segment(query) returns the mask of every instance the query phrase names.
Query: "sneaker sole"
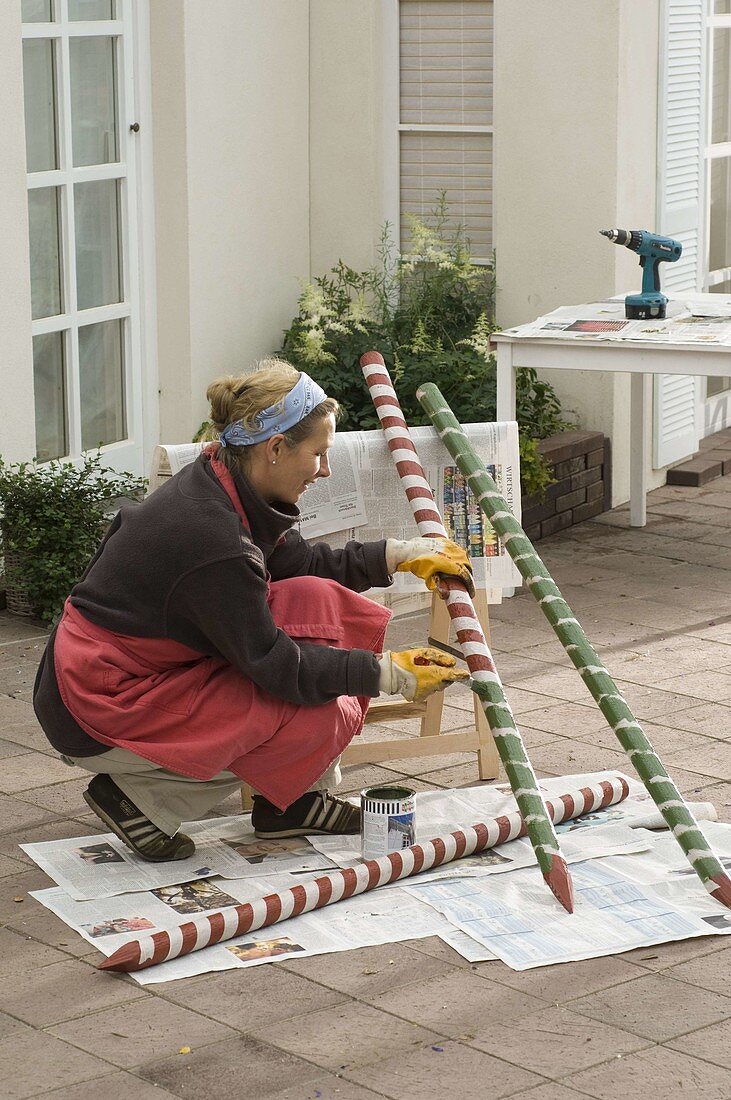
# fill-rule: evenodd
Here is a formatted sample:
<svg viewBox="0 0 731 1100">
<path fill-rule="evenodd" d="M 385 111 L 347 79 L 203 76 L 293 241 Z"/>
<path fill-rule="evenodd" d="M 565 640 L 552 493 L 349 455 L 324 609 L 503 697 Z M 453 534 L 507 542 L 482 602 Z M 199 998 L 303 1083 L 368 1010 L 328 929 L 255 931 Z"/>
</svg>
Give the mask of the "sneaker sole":
<svg viewBox="0 0 731 1100">
<path fill-rule="evenodd" d="M 116 823 L 94 800 L 88 793 L 88 791 L 83 791 L 82 796 L 91 809 L 105 822 L 116 836 L 135 854 L 147 862 L 153 862 L 157 863 L 168 862 L 175 862 L 175 859 L 156 859 L 145 854 L 134 845 Z M 195 849 L 188 855 L 194 855 Z M 178 858 L 190 858 L 188 856 Z"/>
<path fill-rule="evenodd" d="M 289 830 L 269 831 L 254 830 L 254 835 L 259 839 L 273 839 L 271 840 L 291 838 L 300 836 L 317 835 L 335 836 L 358 835 L 361 828 L 350 833 L 334 832 L 332 830 L 312 828 L 294 828 Z"/>
</svg>

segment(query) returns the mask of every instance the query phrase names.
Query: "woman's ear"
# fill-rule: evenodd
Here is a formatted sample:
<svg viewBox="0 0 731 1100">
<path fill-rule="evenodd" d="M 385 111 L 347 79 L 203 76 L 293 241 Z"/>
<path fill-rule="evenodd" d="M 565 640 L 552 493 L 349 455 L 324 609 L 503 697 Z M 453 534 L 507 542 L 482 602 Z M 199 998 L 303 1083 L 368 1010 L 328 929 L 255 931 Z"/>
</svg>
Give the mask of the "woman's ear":
<svg viewBox="0 0 731 1100">
<path fill-rule="evenodd" d="M 284 436 L 281 434 L 276 434 L 266 441 L 266 455 L 268 462 L 275 463 L 282 453 L 284 445 Z"/>
</svg>

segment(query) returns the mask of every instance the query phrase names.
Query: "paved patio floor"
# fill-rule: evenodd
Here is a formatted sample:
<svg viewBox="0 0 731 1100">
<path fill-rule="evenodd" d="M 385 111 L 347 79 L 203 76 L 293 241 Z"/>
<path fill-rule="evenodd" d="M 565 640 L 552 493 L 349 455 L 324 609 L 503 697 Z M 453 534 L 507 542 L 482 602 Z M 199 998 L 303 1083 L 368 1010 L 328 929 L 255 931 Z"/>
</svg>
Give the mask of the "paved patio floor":
<svg viewBox="0 0 731 1100">
<path fill-rule="evenodd" d="M 433 1098 L 543 1100 L 631 1095 L 722 1100 L 731 1097 L 731 994 L 728 939 L 702 938 L 594 960 L 518 973 L 495 961 L 472 966 L 435 938 L 209 975 L 143 989 L 124 976 L 97 972 L 99 953 L 27 895 L 50 881 L 19 849 L 17 844 L 102 831 L 80 796 L 86 782 L 57 760 L 34 721 L 29 692 L 45 638 L 40 627 L 0 613 L 0 1096 L 17 1099 L 42 1095 L 64 1100 L 119 1096 L 135 1100 L 168 1096 L 212 1100 L 276 1097 L 300 1100 L 426 1100 Z M 630 530 L 625 508 L 540 543 L 540 551 L 682 791 L 694 801 L 712 801 L 727 822 L 731 806 L 731 475 L 703 489 L 665 488 L 651 493 L 647 528 Z M 523 593 L 492 611 L 493 648 L 535 769 L 544 776 L 629 765 L 530 596 Z M 408 775 L 420 790 L 476 783 L 474 758 L 464 755 L 350 770 L 344 784 L 350 792 L 379 779 Z M 457 729 L 469 720 L 470 694 L 457 690 L 449 695 L 445 725 Z M 425 617 L 399 622 L 390 643 L 425 641 Z M 231 798 L 217 812 L 237 812 Z"/>
</svg>

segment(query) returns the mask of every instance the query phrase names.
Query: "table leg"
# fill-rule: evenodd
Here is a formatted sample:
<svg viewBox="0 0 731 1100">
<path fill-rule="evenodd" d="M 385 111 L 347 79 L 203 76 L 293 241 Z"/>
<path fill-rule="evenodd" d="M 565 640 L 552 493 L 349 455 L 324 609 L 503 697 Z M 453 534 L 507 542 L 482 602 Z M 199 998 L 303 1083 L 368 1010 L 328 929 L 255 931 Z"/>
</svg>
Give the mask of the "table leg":
<svg viewBox="0 0 731 1100">
<path fill-rule="evenodd" d="M 513 363 L 513 353 L 512 344 L 500 342 L 497 346 L 497 409 L 496 414 L 498 422 L 514 421 L 516 417 L 516 373 Z"/>
<path fill-rule="evenodd" d="M 631 378 L 631 412 L 630 435 L 631 440 L 630 459 L 630 525 L 634 527 L 646 526 L 647 469 L 649 458 L 649 437 L 647 428 L 646 413 L 650 406 L 652 375 L 644 373 L 632 373 Z"/>
</svg>

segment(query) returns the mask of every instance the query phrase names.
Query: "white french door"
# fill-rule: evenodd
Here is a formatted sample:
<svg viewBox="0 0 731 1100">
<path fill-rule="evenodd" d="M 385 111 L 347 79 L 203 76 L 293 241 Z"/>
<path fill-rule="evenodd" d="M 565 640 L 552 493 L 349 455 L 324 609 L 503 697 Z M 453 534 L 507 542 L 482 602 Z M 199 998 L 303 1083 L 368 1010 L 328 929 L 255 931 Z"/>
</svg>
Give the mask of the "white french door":
<svg viewBox="0 0 731 1100">
<path fill-rule="evenodd" d="M 133 0 L 21 0 L 29 219 L 36 434 L 36 453 L 40 460 L 67 457 L 73 460 L 102 446 L 104 465 L 143 473 L 141 331 L 138 240 L 139 208 L 137 149 L 139 128 L 135 98 Z"/>
</svg>

